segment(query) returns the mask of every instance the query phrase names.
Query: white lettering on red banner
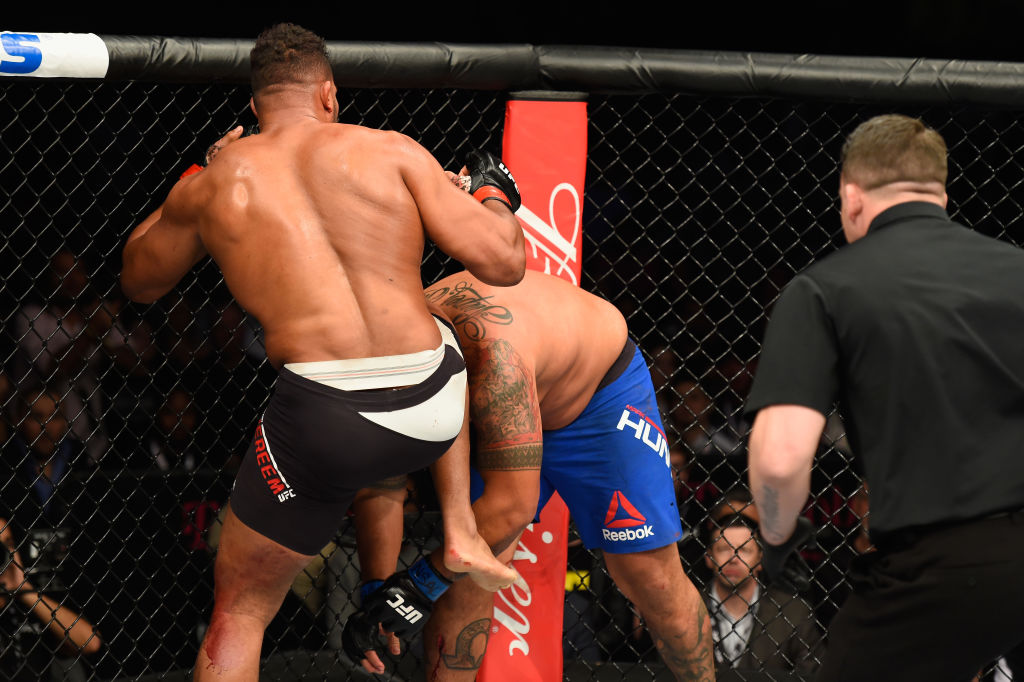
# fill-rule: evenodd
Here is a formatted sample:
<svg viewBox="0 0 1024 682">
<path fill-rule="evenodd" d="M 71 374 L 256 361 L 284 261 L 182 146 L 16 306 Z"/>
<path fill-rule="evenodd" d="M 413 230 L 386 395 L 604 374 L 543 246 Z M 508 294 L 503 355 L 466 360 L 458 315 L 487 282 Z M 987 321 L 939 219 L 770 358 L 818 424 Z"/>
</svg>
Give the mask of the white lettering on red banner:
<svg viewBox="0 0 1024 682">
<path fill-rule="evenodd" d="M 578 260 L 578 251 L 576 247 L 581 221 L 581 203 L 578 191 L 571 183 L 563 182 L 554 187 L 549 198 L 548 212 L 549 218 L 547 223 L 524 204 L 516 214 L 524 226 L 524 234 L 528 249 L 532 249 L 532 257 L 539 260 L 543 258 L 545 273 L 565 277 L 575 285 L 579 285 L 574 268 L 568 264 Z M 555 199 L 562 192 L 568 193 L 572 200 L 574 210 L 571 237 L 567 240 L 558 229 L 555 214 Z M 552 264 L 558 265 L 553 271 Z"/>
<path fill-rule="evenodd" d="M 496 603 L 494 607 L 494 619 L 498 624 L 507 628 L 515 638 L 509 643 L 508 652 L 510 656 L 517 651 L 528 656 L 530 648 L 524 637 L 530 630 L 530 623 L 528 617 L 520 608 L 529 606 L 533 600 L 529 584 L 522 577 L 516 583 L 498 592 L 497 597 L 512 613 L 506 612 Z M 524 541 L 528 536 L 533 538 L 533 524 L 529 524 L 521 537 L 513 557 L 513 562 L 525 560 L 532 564 L 537 564 L 538 556 L 529 550 Z M 550 534 L 546 533 L 541 538 L 546 543 L 551 542 Z"/>
</svg>

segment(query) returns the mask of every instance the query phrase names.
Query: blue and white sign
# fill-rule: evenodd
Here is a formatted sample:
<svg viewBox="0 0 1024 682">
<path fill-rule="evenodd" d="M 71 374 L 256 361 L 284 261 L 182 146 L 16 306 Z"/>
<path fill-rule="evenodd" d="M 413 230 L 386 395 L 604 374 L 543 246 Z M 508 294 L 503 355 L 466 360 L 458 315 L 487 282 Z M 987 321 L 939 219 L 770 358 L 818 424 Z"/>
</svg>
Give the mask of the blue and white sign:
<svg viewBox="0 0 1024 682">
<path fill-rule="evenodd" d="M 106 46 L 100 37 L 92 34 L 9 32 L 0 32 L 0 76 L 54 77 L 67 78 L 105 78 L 109 64 L 109 56 Z"/>
</svg>

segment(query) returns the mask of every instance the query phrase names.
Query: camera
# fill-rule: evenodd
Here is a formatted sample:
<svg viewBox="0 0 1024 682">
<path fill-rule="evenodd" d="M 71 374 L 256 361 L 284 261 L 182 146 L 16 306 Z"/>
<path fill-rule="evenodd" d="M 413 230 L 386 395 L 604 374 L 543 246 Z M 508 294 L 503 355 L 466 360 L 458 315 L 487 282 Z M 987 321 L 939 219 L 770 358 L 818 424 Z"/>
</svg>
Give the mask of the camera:
<svg viewBox="0 0 1024 682">
<path fill-rule="evenodd" d="M 48 592 L 64 592 L 67 588 L 62 576 L 69 550 L 71 532 L 68 527 L 30 529 L 26 534 L 22 556 L 25 563 L 24 571 L 27 579 L 39 589 Z"/>
</svg>

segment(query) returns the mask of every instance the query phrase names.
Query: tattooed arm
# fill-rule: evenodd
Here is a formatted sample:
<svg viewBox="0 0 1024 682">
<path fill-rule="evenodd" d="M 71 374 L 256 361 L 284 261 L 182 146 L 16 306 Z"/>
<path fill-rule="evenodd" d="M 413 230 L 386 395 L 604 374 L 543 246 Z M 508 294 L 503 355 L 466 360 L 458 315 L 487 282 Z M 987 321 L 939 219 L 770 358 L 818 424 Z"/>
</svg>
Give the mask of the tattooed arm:
<svg viewBox="0 0 1024 682">
<path fill-rule="evenodd" d="M 797 518 L 805 506 L 809 494 L 812 462 L 825 424 L 825 416 L 813 409 L 796 405 L 772 405 L 758 411 L 749 439 L 749 473 L 751 489 L 755 504 L 759 512 L 761 533 L 767 542 L 777 545 L 785 542 L 793 534 Z"/>
<path fill-rule="evenodd" d="M 475 462 L 485 482 L 484 496 L 474 504 L 479 531 L 496 553 L 508 547 L 533 519 L 538 501 L 543 438 L 540 411 L 533 367 L 506 339 L 478 342 L 466 356 L 470 368 L 470 414 L 476 441 L 474 451 Z"/>
</svg>

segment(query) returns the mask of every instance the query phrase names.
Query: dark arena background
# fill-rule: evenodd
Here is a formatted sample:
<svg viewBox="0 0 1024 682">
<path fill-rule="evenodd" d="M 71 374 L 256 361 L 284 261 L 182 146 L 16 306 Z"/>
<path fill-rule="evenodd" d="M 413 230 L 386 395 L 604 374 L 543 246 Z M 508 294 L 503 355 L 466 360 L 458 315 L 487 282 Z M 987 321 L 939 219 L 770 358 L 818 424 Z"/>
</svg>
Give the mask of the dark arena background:
<svg viewBox="0 0 1024 682">
<path fill-rule="evenodd" d="M 104 641 L 99 651 L 66 663 L 86 680 L 186 680 L 209 617 L 218 516 L 275 375 L 262 354 L 259 327 L 233 302 L 214 264 L 204 261 L 171 293 L 150 307 L 126 302 L 119 290 L 120 253 L 129 230 L 161 202 L 180 173 L 231 126 L 255 122 L 248 109 L 247 56 L 251 41 L 102 36 L 111 54 L 106 78 L 3 78 L 0 93 L 0 219 L 5 239 L 0 246 L 0 387 L 1 503 L 33 583 L 95 624 Z M 569 91 L 587 94 L 589 144 L 583 216 L 582 286 L 611 300 L 621 310 L 650 362 L 675 463 L 679 506 L 688 532 L 678 546 L 688 574 L 702 590 L 712 577 L 703 560 L 712 509 L 724 494 L 746 486 L 746 434 L 741 408 L 756 364 L 767 313 L 782 287 L 798 270 L 842 245 L 836 200 L 838 154 L 845 135 L 870 115 L 895 111 L 921 117 L 944 136 L 950 148 L 949 212 L 981 232 L 1022 244 L 1024 64 L 608 48 L 330 42 L 344 122 L 401 131 L 425 145 L 447 169 L 458 169 L 470 149 L 500 150 L 505 101 L 512 91 Z M 266 635 L 264 679 L 367 679 L 339 651 L 339 631 L 359 589 L 353 532 L 343 525 L 335 541 L 296 583 Z M 807 514 L 818 531 L 804 554 L 814 578 L 804 598 L 813 630 L 822 635 L 848 590 L 843 568 L 866 546 L 868 495 L 834 414 L 817 457 Z M 585 588 L 566 592 L 564 651 L 566 679 L 638 680 L 669 679 L 641 622 L 607 577 L 599 554 L 570 549 L 570 573 L 591 573 Z M 436 541 L 437 512 L 427 475 L 412 476 L 407 518 L 408 560 Z M 27 672 L 34 642 L 30 634 L 5 626 L 0 658 Z M 422 267 L 425 285 L 460 267 L 431 248 Z M 384 679 L 413 679 L 417 653 L 414 645 Z M 57 456 L 63 469 L 45 478 L 32 463 Z M 801 679 L 796 672 L 753 673 L 735 679 Z M 790 664 L 813 670 L 816 653 Z M 17 615 L 8 599 L 2 617 L 7 623 Z M 777 662 L 755 661 L 754 671 Z"/>
</svg>

